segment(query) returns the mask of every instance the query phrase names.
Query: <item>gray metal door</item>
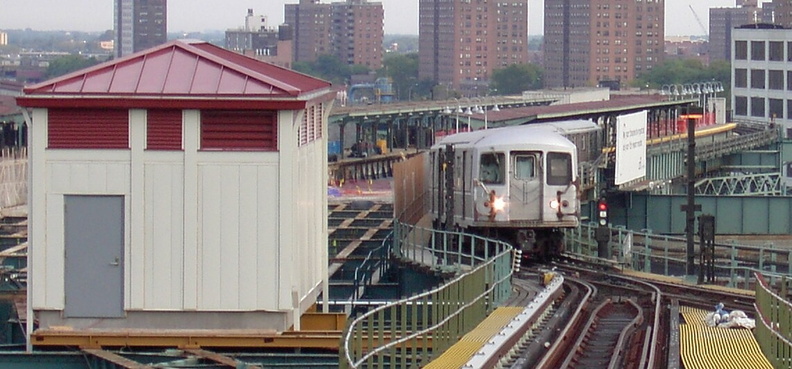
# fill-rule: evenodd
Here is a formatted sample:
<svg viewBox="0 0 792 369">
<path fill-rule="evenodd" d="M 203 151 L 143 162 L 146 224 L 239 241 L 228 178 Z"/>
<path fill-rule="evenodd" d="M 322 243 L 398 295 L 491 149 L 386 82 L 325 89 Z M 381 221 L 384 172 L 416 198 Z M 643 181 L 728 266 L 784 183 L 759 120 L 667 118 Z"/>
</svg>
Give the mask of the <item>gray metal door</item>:
<svg viewBox="0 0 792 369">
<path fill-rule="evenodd" d="M 542 215 L 541 211 L 544 204 L 542 196 L 543 187 L 542 182 L 543 177 L 542 173 L 543 169 L 540 164 L 542 159 L 541 154 L 537 152 L 512 152 L 512 158 L 509 194 L 508 203 L 516 205 L 509 208 L 510 220 L 542 220 Z"/>
<path fill-rule="evenodd" d="M 123 264 L 124 236 L 124 196 L 94 196 L 68 195 L 64 197 L 65 249 L 65 317 L 104 318 L 123 317 Z"/>
</svg>

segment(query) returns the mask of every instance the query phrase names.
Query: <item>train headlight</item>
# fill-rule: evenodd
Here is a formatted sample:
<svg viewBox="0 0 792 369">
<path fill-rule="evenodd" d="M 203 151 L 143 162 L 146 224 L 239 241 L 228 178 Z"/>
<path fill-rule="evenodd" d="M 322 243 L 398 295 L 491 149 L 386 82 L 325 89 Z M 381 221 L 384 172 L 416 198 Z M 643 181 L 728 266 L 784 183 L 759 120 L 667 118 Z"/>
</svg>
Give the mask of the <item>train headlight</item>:
<svg viewBox="0 0 792 369">
<path fill-rule="evenodd" d="M 490 221 L 494 220 L 497 212 L 503 212 L 505 208 L 506 204 L 502 196 L 497 196 L 494 190 L 489 192 L 488 201 L 484 205 L 490 209 L 489 214 Z"/>
<path fill-rule="evenodd" d="M 558 209 L 559 207 L 559 201 L 556 199 L 552 199 L 550 203 L 550 207 L 553 209 Z"/>
<path fill-rule="evenodd" d="M 503 211 L 505 208 L 506 203 L 505 202 L 502 197 L 495 196 L 494 200 L 493 198 L 492 206 L 495 211 Z"/>
</svg>

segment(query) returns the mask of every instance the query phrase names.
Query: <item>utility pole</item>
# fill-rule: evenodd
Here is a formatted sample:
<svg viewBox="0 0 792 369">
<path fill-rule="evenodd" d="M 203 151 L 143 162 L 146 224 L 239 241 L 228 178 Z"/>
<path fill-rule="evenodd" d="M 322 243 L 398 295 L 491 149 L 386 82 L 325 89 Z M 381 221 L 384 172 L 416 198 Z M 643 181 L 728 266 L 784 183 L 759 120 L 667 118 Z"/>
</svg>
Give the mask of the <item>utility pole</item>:
<svg viewBox="0 0 792 369">
<path fill-rule="evenodd" d="M 446 147 L 444 155 L 443 162 L 444 188 L 445 202 L 444 206 L 445 216 L 445 231 L 454 231 L 454 166 L 455 157 L 454 146 L 449 144 Z"/>
<path fill-rule="evenodd" d="M 683 205 L 681 210 L 686 212 L 686 227 L 685 227 L 687 246 L 686 251 L 686 275 L 692 279 L 696 279 L 695 264 L 695 244 L 694 240 L 695 228 L 695 211 L 701 211 L 701 206 L 695 204 L 695 148 L 696 144 L 695 139 L 695 127 L 696 121 L 702 117 L 703 111 L 701 107 L 688 107 L 688 114 L 682 116 L 687 122 L 687 131 L 688 147 L 686 159 L 687 176 L 687 200 L 686 205 Z"/>
</svg>

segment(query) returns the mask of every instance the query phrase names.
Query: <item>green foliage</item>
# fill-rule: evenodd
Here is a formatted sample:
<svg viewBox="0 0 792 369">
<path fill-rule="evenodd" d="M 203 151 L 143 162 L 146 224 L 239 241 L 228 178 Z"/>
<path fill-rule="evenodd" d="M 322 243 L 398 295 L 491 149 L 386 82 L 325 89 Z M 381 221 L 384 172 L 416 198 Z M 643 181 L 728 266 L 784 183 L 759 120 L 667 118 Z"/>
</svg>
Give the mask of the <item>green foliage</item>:
<svg viewBox="0 0 792 369">
<path fill-rule="evenodd" d="M 80 55 L 69 55 L 67 56 L 61 57 L 50 62 L 46 72 L 47 78 L 52 78 L 60 76 L 82 69 L 98 64 L 100 62 L 95 58 L 86 58 Z"/>
<path fill-rule="evenodd" d="M 714 80 L 720 82 L 726 87 L 730 85 L 730 63 L 723 61 L 718 61 L 714 62 L 708 67 L 703 65 L 699 60 L 693 59 L 674 59 L 665 62 L 656 66 L 650 71 L 641 75 L 633 81 L 632 85 L 638 87 L 644 87 L 648 85 L 651 88 L 660 89 L 663 85 L 676 84 L 684 84 L 710 81 Z"/>
<path fill-rule="evenodd" d="M 529 36 L 527 48 L 530 52 L 531 50 L 535 51 L 539 51 L 542 48 L 544 40 L 544 36 L 542 35 L 532 35 L 534 36 Z"/>
<path fill-rule="evenodd" d="M 490 86 L 491 90 L 497 90 L 497 94 L 504 95 L 521 93 L 527 90 L 534 90 L 542 88 L 543 84 L 543 76 L 544 72 L 542 68 L 534 64 L 513 64 L 504 68 L 494 70 L 492 74 Z"/>
<path fill-rule="evenodd" d="M 370 71 L 367 67 L 360 65 L 348 65 L 339 58 L 333 55 L 319 55 L 315 61 L 311 62 L 297 62 L 293 63 L 292 68 L 296 71 L 326 80 L 335 84 L 342 84 L 347 83 L 352 74 L 366 74 Z"/>
<path fill-rule="evenodd" d="M 406 101 L 410 99 L 410 95 L 417 96 L 416 92 L 418 72 L 418 53 L 402 54 L 390 53 L 385 56 L 383 61 L 384 67 L 379 71 L 378 75 L 392 78 L 394 91 L 398 100 Z"/>
<path fill-rule="evenodd" d="M 316 76 L 317 74 L 313 69 L 313 64 L 308 62 L 301 61 L 297 61 L 292 64 L 292 69 L 301 73 L 309 75 Z"/>
</svg>

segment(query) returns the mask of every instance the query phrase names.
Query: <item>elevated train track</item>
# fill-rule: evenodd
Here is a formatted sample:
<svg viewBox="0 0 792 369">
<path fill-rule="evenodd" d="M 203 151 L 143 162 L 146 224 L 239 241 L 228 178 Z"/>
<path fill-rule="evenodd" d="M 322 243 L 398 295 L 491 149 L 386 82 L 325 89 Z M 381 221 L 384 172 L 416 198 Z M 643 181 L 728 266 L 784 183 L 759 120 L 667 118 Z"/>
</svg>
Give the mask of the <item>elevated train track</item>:
<svg viewBox="0 0 792 369">
<path fill-rule="evenodd" d="M 668 306 L 684 306 L 683 311 L 707 311 L 712 309 L 713 301 L 723 302 L 731 308 L 752 314 L 753 294 L 733 290 L 674 283 L 647 275 L 623 275 L 610 268 L 603 269 L 602 264 L 566 261 L 552 264 L 556 274 L 563 275 L 562 292 L 554 296 L 553 303 L 543 303 L 543 310 L 535 311 L 533 317 L 514 319 L 507 325 L 512 329 L 525 332 L 522 338 L 514 340 L 515 344 L 492 349 L 485 344 L 473 354 L 465 367 L 524 369 L 522 368 L 658 368 L 675 367 L 680 361 L 680 350 L 691 350 L 689 341 L 684 348 L 670 337 L 679 337 L 679 326 L 671 323 L 680 320 L 678 308 L 669 314 Z M 455 357 L 461 353 L 452 347 L 449 355 L 441 356 L 426 367 L 461 367 L 451 363 L 466 362 Z M 531 267 L 532 271 L 519 273 L 515 278 L 516 290 L 523 288 L 524 281 L 537 278 L 537 270 Z M 519 306 L 531 306 L 541 302 L 534 300 L 527 304 L 522 299 Z M 467 335 L 474 336 L 481 334 L 478 328 Z"/>
</svg>

